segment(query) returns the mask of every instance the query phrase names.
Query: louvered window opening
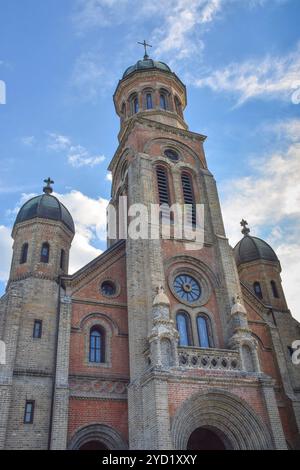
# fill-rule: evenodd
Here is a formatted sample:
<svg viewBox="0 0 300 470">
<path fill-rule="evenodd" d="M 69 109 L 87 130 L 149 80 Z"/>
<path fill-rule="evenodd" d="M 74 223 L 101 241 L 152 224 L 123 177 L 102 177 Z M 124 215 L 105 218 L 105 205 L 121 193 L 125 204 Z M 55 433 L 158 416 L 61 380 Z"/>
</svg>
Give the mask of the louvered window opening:
<svg viewBox="0 0 300 470">
<path fill-rule="evenodd" d="M 183 173 L 181 177 L 182 181 L 182 185 L 184 201 L 184 204 L 193 206 L 192 207 L 192 212 L 191 216 L 189 215 L 187 219 L 190 224 L 191 221 L 193 226 L 197 225 L 196 224 L 196 207 L 194 195 L 192 185 L 191 179 L 189 175 L 185 173 Z"/>
</svg>

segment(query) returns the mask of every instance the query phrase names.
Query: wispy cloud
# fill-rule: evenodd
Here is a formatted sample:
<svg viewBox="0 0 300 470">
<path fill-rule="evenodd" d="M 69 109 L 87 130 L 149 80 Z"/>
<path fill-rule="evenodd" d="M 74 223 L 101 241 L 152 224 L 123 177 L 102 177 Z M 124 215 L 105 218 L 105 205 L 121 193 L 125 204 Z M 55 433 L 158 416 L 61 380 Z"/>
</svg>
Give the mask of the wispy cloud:
<svg viewBox="0 0 300 470">
<path fill-rule="evenodd" d="M 113 73 L 112 67 L 105 65 L 106 61 L 102 59 L 103 55 L 99 50 L 96 51 L 83 53 L 77 58 L 72 72 L 70 81 L 71 87 L 77 90 L 76 100 L 77 99 L 84 102 L 96 102 L 98 97 L 107 93 L 109 87 L 111 87 L 115 84 L 116 78 Z"/>
<path fill-rule="evenodd" d="M 275 133 L 277 129 L 281 129 L 283 139 L 278 151 L 262 156 L 257 156 L 252 175 L 228 182 L 223 187 L 224 196 L 222 205 L 225 224 L 230 241 L 235 244 L 241 236 L 239 229 L 239 222 L 243 217 L 248 220 L 253 234 L 259 235 L 266 232 L 271 233 L 268 240 L 276 250 L 281 262 L 283 269 L 282 275 L 287 296 L 290 306 L 296 315 L 299 311 L 299 297 L 298 293 L 300 280 L 299 262 L 300 258 L 300 243 L 299 239 L 300 221 L 300 188 L 299 184 L 300 164 L 300 134 L 296 132 L 300 125 L 300 120 L 287 120 L 280 122 L 275 122 L 273 126 L 268 125 L 270 132 Z"/>
<path fill-rule="evenodd" d="M 102 163 L 105 159 L 105 155 L 91 155 L 89 151 L 82 145 L 74 144 L 71 139 L 67 136 L 61 134 L 55 133 L 48 133 L 49 141 L 47 146 L 49 150 L 66 153 L 67 159 L 71 166 L 78 168 L 85 166 L 93 167 Z"/>
<path fill-rule="evenodd" d="M 31 147 L 36 143 L 36 138 L 33 136 L 25 136 L 21 138 L 21 142 L 24 146 Z"/>
<path fill-rule="evenodd" d="M 237 105 L 241 105 L 247 101 L 254 98 L 265 99 L 273 98 L 291 101 L 293 92 L 300 86 L 300 42 L 294 51 L 282 56 L 267 56 L 263 58 L 257 58 L 245 61 L 241 63 L 232 63 L 225 67 L 214 71 L 205 76 L 194 79 L 194 85 L 198 87 L 208 87 L 217 92 L 227 93 L 231 94 L 237 98 Z"/>
</svg>

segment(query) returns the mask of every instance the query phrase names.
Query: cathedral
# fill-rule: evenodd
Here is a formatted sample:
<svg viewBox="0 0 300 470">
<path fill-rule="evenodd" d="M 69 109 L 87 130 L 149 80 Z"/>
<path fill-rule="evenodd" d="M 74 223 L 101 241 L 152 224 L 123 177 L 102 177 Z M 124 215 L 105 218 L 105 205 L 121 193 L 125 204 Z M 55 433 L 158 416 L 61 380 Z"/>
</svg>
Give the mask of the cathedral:
<svg viewBox="0 0 300 470">
<path fill-rule="evenodd" d="M 205 218 L 202 246 L 188 247 L 185 237 L 127 238 L 120 234 L 115 238 L 108 233 L 107 250 L 73 274 L 68 274 L 69 253 L 75 229 L 71 213 L 53 194 L 52 181 L 48 178 L 42 194 L 27 201 L 19 211 L 12 230 L 13 254 L 6 292 L 0 300 L 0 339 L 5 348 L 5 359 L 0 366 L 0 449 L 143 450 L 232 450 L 300 449 L 300 366 L 293 361 L 293 342 L 300 337 L 300 325 L 289 312 L 282 286 L 280 261 L 272 248 L 263 240 L 254 236 L 243 219 L 241 239 L 235 248 L 231 248 L 225 233 L 215 180 L 208 166 L 204 149 L 205 136 L 189 130 L 183 114 L 187 101 L 186 87 L 166 63 L 152 60 L 145 51 L 144 58 L 126 69 L 116 88 L 113 98 L 116 112 L 120 119 L 119 144 L 109 166 L 112 176 L 111 204 L 118 213 L 121 197 L 127 197 L 129 205 L 176 204 L 203 205 Z M 120 228 L 123 221 L 117 220 L 116 225 Z"/>
</svg>

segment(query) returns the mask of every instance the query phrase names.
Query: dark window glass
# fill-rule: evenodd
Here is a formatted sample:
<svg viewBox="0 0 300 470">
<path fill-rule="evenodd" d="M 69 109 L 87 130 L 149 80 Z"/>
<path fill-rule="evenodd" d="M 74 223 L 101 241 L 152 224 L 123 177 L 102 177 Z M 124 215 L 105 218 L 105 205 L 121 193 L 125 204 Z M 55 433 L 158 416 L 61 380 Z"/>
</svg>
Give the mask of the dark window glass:
<svg viewBox="0 0 300 470">
<path fill-rule="evenodd" d="M 208 329 L 207 319 L 202 316 L 198 316 L 197 320 L 198 336 L 199 342 L 199 346 L 205 348 L 209 348 L 210 346 L 209 336 Z"/>
<path fill-rule="evenodd" d="M 188 206 L 191 210 L 191 214 L 189 214 L 188 219 L 187 219 L 189 223 L 192 223 L 192 225 L 196 225 L 196 207 L 193 188 L 191 177 L 188 173 L 182 173 L 181 178 L 182 184 L 182 188 L 184 200 L 184 204 Z"/>
<path fill-rule="evenodd" d="M 165 110 L 167 109 L 167 102 L 166 95 L 163 93 L 161 93 L 160 96 L 160 107 Z"/>
<path fill-rule="evenodd" d="M 44 263 L 48 263 L 49 261 L 49 259 L 50 247 L 48 243 L 43 243 L 41 251 L 41 257 L 40 261 Z"/>
<path fill-rule="evenodd" d="M 274 299 L 275 298 L 279 298 L 279 295 L 276 283 L 274 283 L 276 282 L 272 280 L 271 282 L 271 286 Z"/>
<path fill-rule="evenodd" d="M 176 317 L 177 331 L 178 329 L 179 335 L 179 345 L 182 346 L 187 346 L 191 345 L 190 339 L 189 328 L 189 319 L 186 313 L 184 312 L 179 312 Z"/>
<path fill-rule="evenodd" d="M 173 161 L 178 161 L 179 157 L 178 153 L 175 150 L 171 149 L 167 149 L 164 151 L 164 155 L 168 158 Z"/>
<path fill-rule="evenodd" d="M 24 422 L 25 424 L 29 424 L 33 423 L 34 412 L 34 408 L 35 402 L 33 401 L 26 401 L 25 407 L 24 418 Z"/>
<path fill-rule="evenodd" d="M 40 320 L 36 320 L 34 321 L 33 334 L 33 338 L 41 338 L 42 334 L 42 321 Z"/>
<path fill-rule="evenodd" d="M 147 93 L 146 96 L 146 105 L 147 109 L 151 109 L 153 108 L 152 99 L 152 95 L 151 93 Z"/>
<path fill-rule="evenodd" d="M 163 167 L 158 166 L 156 169 L 157 177 L 157 181 L 159 197 L 159 201 L 160 205 L 165 204 L 169 205 L 170 203 L 169 191 L 168 184 L 168 177 L 166 169 Z"/>
<path fill-rule="evenodd" d="M 60 267 L 63 271 L 65 268 L 65 252 L 62 248 L 61 250 L 60 261 Z"/>
<path fill-rule="evenodd" d="M 93 328 L 90 332 L 90 340 L 89 357 L 89 361 L 95 363 L 100 363 L 104 362 L 104 335 L 101 330 L 97 328 Z"/>
<path fill-rule="evenodd" d="M 23 244 L 21 252 L 20 264 L 25 264 L 27 262 L 28 250 L 28 243 L 24 243 L 26 244 Z"/>
<path fill-rule="evenodd" d="M 104 281 L 101 285 L 101 290 L 102 294 L 107 295 L 105 296 L 110 296 L 115 295 L 116 291 L 116 285 L 111 281 Z"/>
<path fill-rule="evenodd" d="M 262 299 L 263 297 L 261 286 L 259 282 L 255 282 L 253 285 L 254 290 L 255 294 L 258 298 Z"/>
<path fill-rule="evenodd" d="M 139 109 L 138 99 L 136 96 L 133 101 L 133 105 L 134 113 L 138 113 Z"/>
</svg>

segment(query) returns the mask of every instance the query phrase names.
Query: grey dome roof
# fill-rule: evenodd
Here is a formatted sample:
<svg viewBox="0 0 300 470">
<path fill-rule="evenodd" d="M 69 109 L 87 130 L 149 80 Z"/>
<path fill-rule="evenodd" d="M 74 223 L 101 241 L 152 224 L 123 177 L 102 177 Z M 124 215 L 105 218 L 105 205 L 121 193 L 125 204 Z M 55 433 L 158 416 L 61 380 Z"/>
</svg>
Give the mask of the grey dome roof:
<svg viewBox="0 0 300 470">
<path fill-rule="evenodd" d="M 139 60 L 136 64 L 131 66 L 126 69 L 124 73 L 122 78 L 125 78 L 132 73 L 136 71 L 144 70 L 155 69 L 161 70 L 167 72 L 171 72 L 171 71 L 170 67 L 166 64 L 162 62 L 153 60 L 148 58 L 144 58 L 143 60 Z"/>
<path fill-rule="evenodd" d="M 275 262 L 279 262 L 278 258 L 275 252 L 266 242 L 259 238 L 251 236 L 247 234 L 240 240 L 234 248 L 234 253 L 237 266 L 241 264 L 257 260 L 265 260 Z"/>
<path fill-rule="evenodd" d="M 70 213 L 67 209 L 56 197 L 46 193 L 46 194 L 41 195 L 34 197 L 26 202 L 20 209 L 15 222 L 15 225 L 22 222 L 38 217 L 39 218 L 52 219 L 50 220 L 60 221 L 64 223 L 72 233 L 75 233 L 75 229 L 74 224 L 72 217 Z"/>
</svg>

